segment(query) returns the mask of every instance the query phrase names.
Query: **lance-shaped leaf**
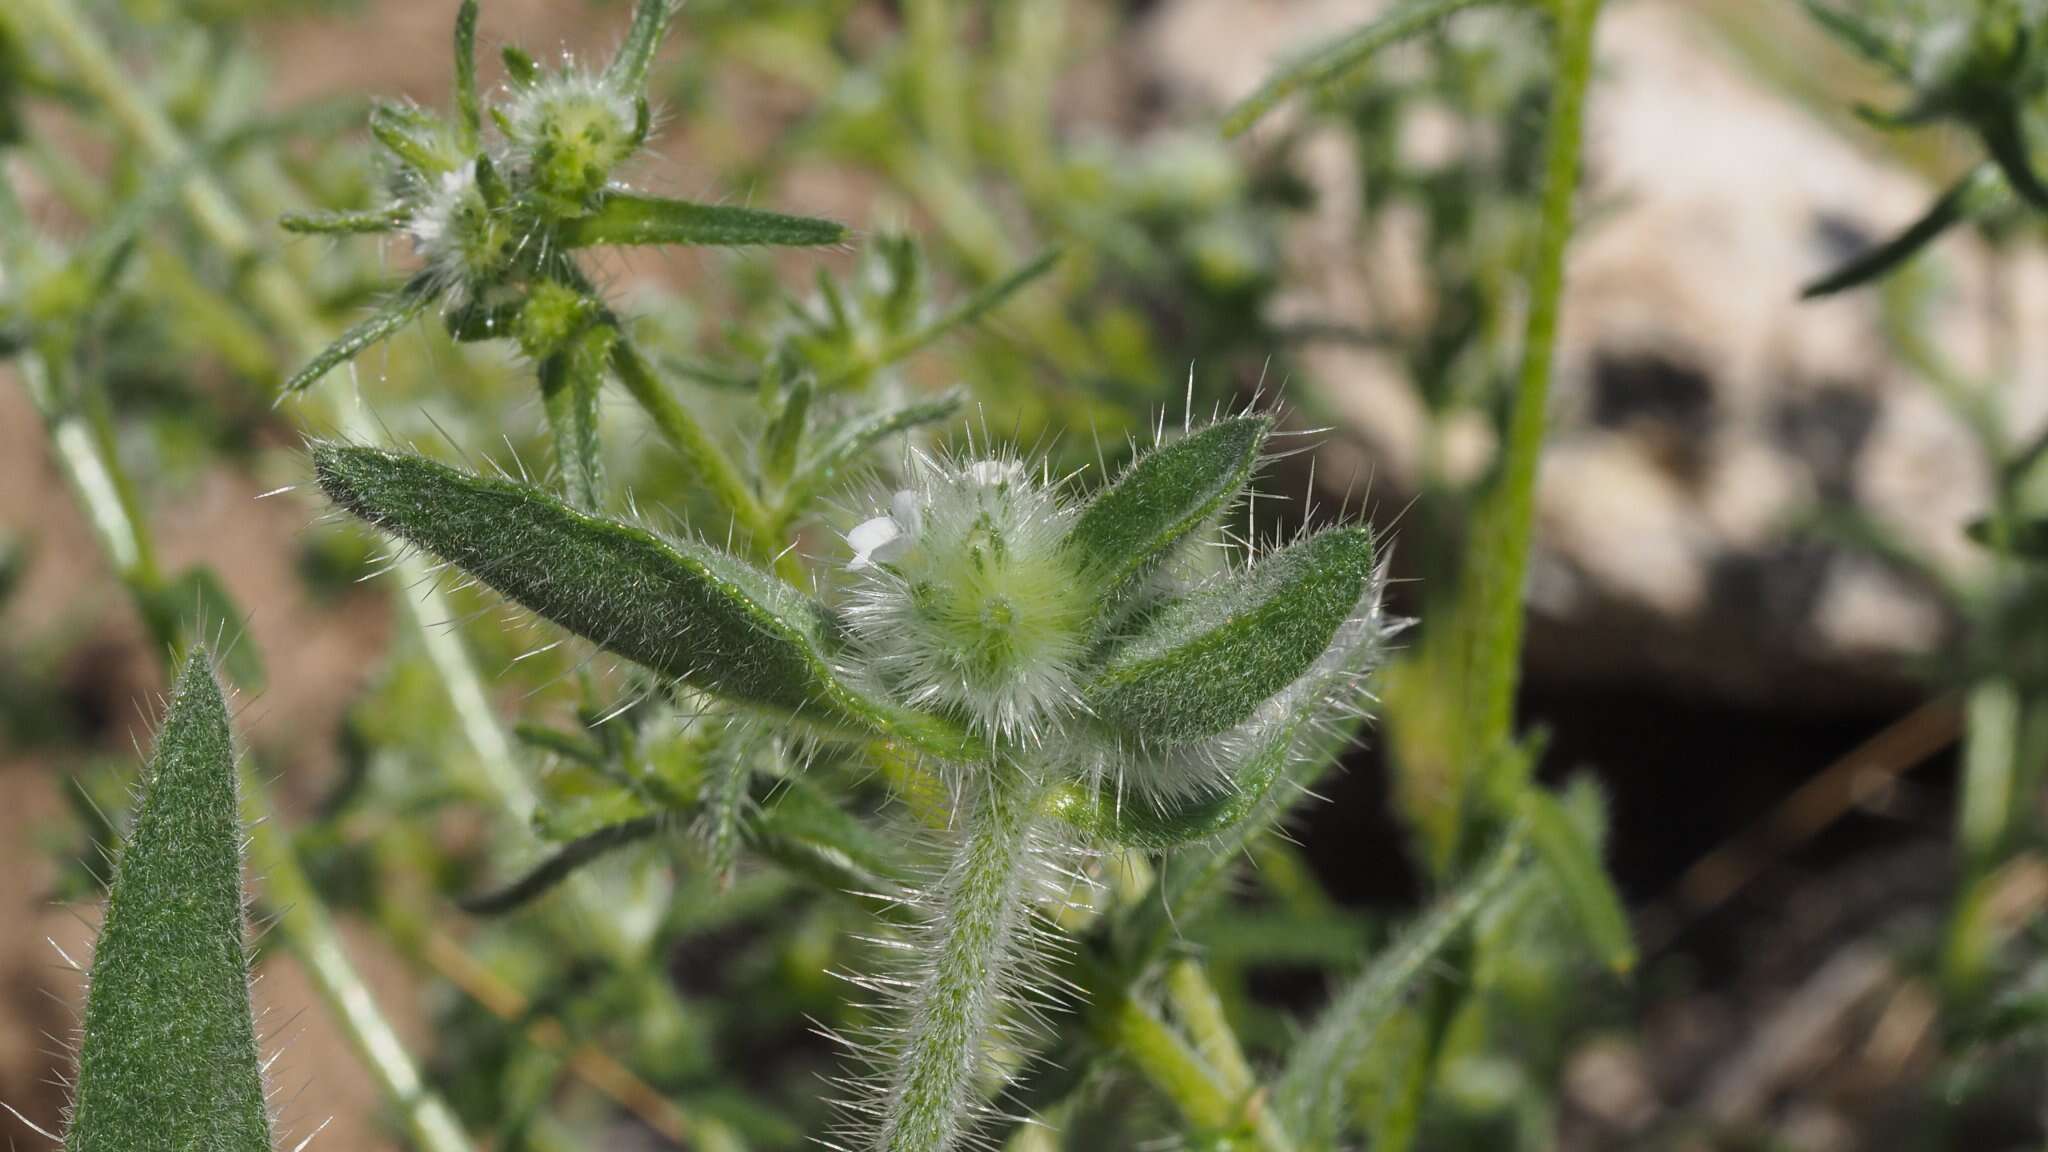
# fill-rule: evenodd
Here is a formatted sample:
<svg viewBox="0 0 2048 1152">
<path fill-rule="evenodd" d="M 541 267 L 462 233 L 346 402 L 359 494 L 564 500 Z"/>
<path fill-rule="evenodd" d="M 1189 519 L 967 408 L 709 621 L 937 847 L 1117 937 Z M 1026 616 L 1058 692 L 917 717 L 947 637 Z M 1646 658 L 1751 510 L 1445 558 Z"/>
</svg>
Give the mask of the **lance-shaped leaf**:
<svg viewBox="0 0 2048 1152">
<path fill-rule="evenodd" d="M 1636 953 L 1627 913 L 1619 894 L 1602 866 L 1596 841 L 1586 834 L 1565 804 L 1539 788 L 1531 787 L 1522 792 L 1518 806 L 1536 854 L 1558 888 L 1567 907 L 1585 934 L 1588 944 L 1604 965 L 1620 974 L 1634 968 Z M 1573 796 L 1596 810 L 1602 806 L 1597 791 Z"/>
<path fill-rule="evenodd" d="M 283 394 L 295 393 L 319 381 L 328 372 L 353 358 L 376 343 L 397 333 L 424 311 L 434 296 L 432 278 L 423 273 L 409 281 L 394 297 L 375 313 L 348 330 L 288 379 L 283 386 Z"/>
<path fill-rule="evenodd" d="M 94 958 L 67 1152 L 135 1152 L 140 1149 L 206 1149 L 210 1152 L 270 1152 L 270 1133 L 249 994 L 249 963 L 244 937 L 241 846 L 234 761 L 227 710 L 204 651 L 195 648 L 178 675 L 170 708 L 157 739 L 133 832 L 117 863 L 103 928 Z"/>
<path fill-rule="evenodd" d="M 834 674 L 822 653 L 827 623 L 821 607 L 783 582 L 719 550 L 692 541 L 663 539 L 634 526 L 586 515 L 529 486 L 461 472 L 422 457 L 327 441 L 312 450 L 317 479 L 332 500 L 350 512 L 456 566 L 521 605 L 614 653 L 729 700 L 795 716 L 828 728 L 875 734 L 944 755 L 963 755 L 975 746 L 965 733 L 935 718 L 906 712 L 858 693 Z"/>
<path fill-rule="evenodd" d="M 845 226 L 836 222 L 751 209 L 611 192 L 604 195 L 595 211 L 565 222 L 559 239 L 566 248 L 621 245 L 776 246 L 815 246 L 842 243 L 848 235 Z"/>
<path fill-rule="evenodd" d="M 401 206 L 360 211 L 328 213 L 287 213 L 279 218 L 279 225 L 286 232 L 311 235 L 343 235 L 388 233 L 404 227 L 410 219 L 410 210 Z"/>
<path fill-rule="evenodd" d="M 1276 72 L 1258 90 L 1228 111 L 1221 127 L 1225 135 L 1233 136 L 1242 132 L 1291 95 L 1304 90 L 1320 90 L 1344 82 L 1382 50 L 1405 39 L 1417 36 L 1448 16 L 1493 0 L 1405 0 L 1365 25 Z"/>
<path fill-rule="evenodd" d="M 1244 416 L 1216 422 L 1142 457 L 1086 506 L 1072 530 L 1071 540 L 1111 590 L 1160 561 L 1172 547 L 1220 513 L 1249 481 L 1272 425 L 1264 416 Z"/>
<path fill-rule="evenodd" d="M 457 128 L 459 145 L 466 150 L 475 150 L 482 129 L 475 60 L 475 35 L 479 12 L 478 0 L 465 0 L 458 10 L 453 39 Z"/>
<path fill-rule="evenodd" d="M 1372 576 L 1374 547 L 1367 528 L 1346 528 L 1311 536 L 1265 558 L 1244 574 L 1214 581 L 1153 613 L 1133 636 L 1121 644 L 1083 688 L 1083 700 L 1095 715 L 1141 746 L 1179 744 L 1214 736 L 1247 721 L 1261 705 L 1311 669 L 1358 606 Z"/>
<path fill-rule="evenodd" d="M 1927 211 L 1895 236 L 1855 256 L 1835 270 L 1805 285 L 1800 292 L 1804 300 L 1830 295 L 1875 280 L 1908 261 L 1952 226 L 1985 212 L 2005 198 L 2005 185 L 1995 164 L 1980 164 L 1940 197 Z"/>
<path fill-rule="evenodd" d="M 670 20 L 679 6 L 678 0 L 639 0 L 628 33 L 617 54 L 607 69 L 606 80 L 615 91 L 626 94 L 636 93 L 645 87 L 648 70 Z"/>
<path fill-rule="evenodd" d="M 1120 792 L 1108 781 L 1093 790 L 1077 783 L 1056 794 L 1048 803 L 1051 811 L 1097 838 L 1143 851 L 1155 852 L 1223 835 L 1261 806 L 1292 751 L 1299 725 L 1289 723 L 1261 739 L 1229 768 L 1230 788 L 1213 795 L 1156 801 Z"/>
<path fill-rule="evenodd" d="M 820 493 L 852 472 L 874 448 L 890 436 L 952 416 L 964 402 L 964 392 L 955 389 L 932 399 L 850 420 L 799 469 L 786 489 L 782 503 L 786 514 L 793 516 L 805 511 Z"/>
<path fill-rule="evenodd" d="M 1276 1101 L 1291 1132 L 1307 1147 L 1332 1147 L 1336 1144 L 1345 1089 L 1357 1064 L 1411 989 L 1424 979 L 1447 945 L 1506 889 L 1519 870 L 1523 849 L 1520 833 L 1511 833 L 1479 869 L 1404 933 L 1346 986 L 1295 1046 L 1277 1084 Z"/>
</svg>

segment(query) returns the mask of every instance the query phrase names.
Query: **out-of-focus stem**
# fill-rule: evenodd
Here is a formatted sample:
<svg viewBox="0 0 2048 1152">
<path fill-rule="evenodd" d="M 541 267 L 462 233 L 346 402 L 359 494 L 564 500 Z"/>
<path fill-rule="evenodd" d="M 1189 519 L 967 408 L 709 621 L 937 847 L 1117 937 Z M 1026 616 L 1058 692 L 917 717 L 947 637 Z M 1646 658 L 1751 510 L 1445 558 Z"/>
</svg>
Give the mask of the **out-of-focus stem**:
<svg viewBox="0 0 2048 1152">
<path fill-rule="evenodd" d="M 380 1011 L 373 996 L 349 960 L 344 945 L 320 899 L 304 875 L 286 832 L 278 820 L 262 780 L 243 763 L 241 793 L 253 870 L 260 875 L 280 933 L 313 977 L 313 982 L 357 1049 L 359 1056 L 397 1112 L 414 1146 L 422 1152 L 470 1152 L 475 1146 L 445 1102 L 424 1083 L 405 1046 Z"/>
<path fill-rule="evenodd" d="M 1467 564 L 1471 595 L 1465 608 L 1478 614 L 1468 674 L 1471 687 L 1467 760 L 1470 769 L 1486 763 L 1501 752 L 1511 732 L 1525 627 L 1522 596 L 1531 548 L 1537 471 L 1543 443 L 1563 289 L 1565 254 L 1574 223 L 1573 211 L 1582 151 L 1585 100 L 1594 64 L 1594 33 L 1601 0 L 1554 0 L 1553 64 L 1538 242 L 1528 285 L 1530 302 L 1515 400 L 1499 472 L 1478 514 Z"/>
</svg>

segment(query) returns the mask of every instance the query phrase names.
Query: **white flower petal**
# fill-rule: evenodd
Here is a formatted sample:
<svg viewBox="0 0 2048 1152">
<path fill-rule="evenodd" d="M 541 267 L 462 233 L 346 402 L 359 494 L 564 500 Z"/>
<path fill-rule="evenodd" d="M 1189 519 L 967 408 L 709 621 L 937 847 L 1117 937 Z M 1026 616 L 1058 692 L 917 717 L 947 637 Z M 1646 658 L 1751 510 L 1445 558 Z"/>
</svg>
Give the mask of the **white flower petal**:
<svg viewBox="0 0 2048 1152">
<path fill-rule="evenodd" d="M 903 535 L 902 528 L 894 518 L 884 516 L 870 519 L 857 525 L 845 535 L 846 541 L 856 554 L 847 566 L 852 570 L 859 570 L 869 566 L 874 560 L 878 551 L 887 549 Z M 891 555 L 884 555 L 878 558 L 886 562 Z"/>
</svg>

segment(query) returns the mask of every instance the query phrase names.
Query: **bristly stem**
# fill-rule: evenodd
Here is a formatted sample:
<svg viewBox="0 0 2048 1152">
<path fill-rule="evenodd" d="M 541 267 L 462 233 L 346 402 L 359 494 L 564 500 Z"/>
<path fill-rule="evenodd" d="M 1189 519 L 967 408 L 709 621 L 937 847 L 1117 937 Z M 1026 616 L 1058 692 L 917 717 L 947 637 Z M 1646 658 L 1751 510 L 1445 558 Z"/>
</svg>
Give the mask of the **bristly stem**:
<svg viewBox="0 0 2048 1152">
<path fill-rule="evenodd" d="M 1522 598 L 1531 548 L 1538 465 L 1544 437 L 1564 279 L 1564 258 L 1574 222 L 1573 210 L 1582 150 L 1585 99 L 1594 64 L 1594 33 L 1601 0 L 1552 0 L 1555 42 L 1538 242 L 1529 279 L 1530 303 L 1514 407 L 1498 472 L 1474 522 L 1466 576 L 1471 594 L 1465 606 L 1477 616 L 1470 643 L 1467 765 L 1475 771 L 1501 751 L 1511 733 L 1525 627 Z"/>
<path fill-rule="evenodd" d="M 1028 923 L 1032 841 L 1042 787 L 1021 766 L 998 762 L 987 767 L 988 778 L 958 816 L 963 824 L 960 848 L 937 894 L 936 938 L 932 943 L 930 966 L 907 995 L 905 1035 L 890 1070 L 880 1127 L 874 1146 L 878 1152 L 941 1152 L 956 1147 L 971 1125 L 990 1036 L 999 1026 L 1006 986 L 1013 979 Z"/>
</svg>

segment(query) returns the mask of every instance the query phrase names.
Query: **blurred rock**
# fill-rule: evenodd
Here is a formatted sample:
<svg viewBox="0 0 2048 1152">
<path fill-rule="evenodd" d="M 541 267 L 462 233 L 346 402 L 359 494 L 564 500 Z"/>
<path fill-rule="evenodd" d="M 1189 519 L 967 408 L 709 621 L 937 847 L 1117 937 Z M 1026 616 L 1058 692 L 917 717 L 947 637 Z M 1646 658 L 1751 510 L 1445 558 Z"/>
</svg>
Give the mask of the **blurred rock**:
<svg viewBox="0 0 2048 1152">
<path fill-rule="evenodd" d="M 1908 687 L 1907 660 L 1939 646 L 1949 621 L 1943 604 L 1869 559 L 1799 531 L 1797 523 L 1822 502 L 1851 505 L 1951 572 L 1967 574 L 1980 562 L 1959 528 L 1988 504 L 1986 469 L 1969 434 L 1924 382 L 1890 352 L 1873 291 L 1802 305 L 1800 284 L 1918 215 L 1938 190 L 1906 168 L 1864 151 L 1744 66 L 1685 4 L 1643 0 L 1606 10 L 1590 117 L 1585 204 L 1597 208 L 1571 254 L 1553 418 L 1540 492 L 1531 658 L 1539 676 L 1611 679 L 1654 675 L 1675 689 L 1707 689 L 1735 699 L 1830 704 Z M 1322 193 L 1290 244 L 1288 312 L 1372 327 L 1426 304 L 1426 270 L 1401 227 L 1361 235 L 1357 159 L 1343 134 L 1313 131 L 1299 147 L 1298 167 Z M 2048 404 L 2048 265 L 2032 250 L 1997 267 L 1975 239 L 1952 234 L 1930 258 L 1940 280 L 1929 317 L 1935 342 L 1964 370 L 1988 373 L 2004 341 L 2009 426 L 2030 433 Z M 1247 92 L 1288 52 L 1358 23 L 1376 6 L 1316 1 L 1181 0 L 1155 11 L 1148 41 L 1157 84 L 1177 107 L 1214 109 Z M 1426 410 L 1392 359 L 1371 349 L 1324 344 L 1304 350 L 1299 382 L 1340 419 L 1322 475 L 1375 477 L 1375 504 L 1398 510 L 1413 489 L 1427 428 Z M 1493 451 L 1487 428 L 1440 429 L 1453 472 L 1476 473 Z M 1370 259 L 1376 286 L 1393 266 L 1410 286 L 1371 312 L 1359 267 Z M 1991 294 L 2004 276 L 2005 320 Z M 1434 137 L 1416 150 L 1456 146 Z"/>
</svg>

